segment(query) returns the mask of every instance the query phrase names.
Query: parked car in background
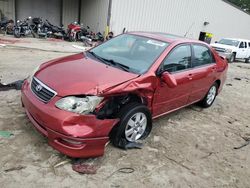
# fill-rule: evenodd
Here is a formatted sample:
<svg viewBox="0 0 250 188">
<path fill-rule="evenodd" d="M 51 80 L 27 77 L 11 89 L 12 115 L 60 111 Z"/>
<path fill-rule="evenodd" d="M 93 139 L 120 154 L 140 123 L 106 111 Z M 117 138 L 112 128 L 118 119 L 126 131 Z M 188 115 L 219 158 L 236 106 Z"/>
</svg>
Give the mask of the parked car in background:
<svg viewBox="0 0 250 188">
<path fill-rule="evenodd" d="M 151 130 L 153 119 L 198 102 L 204 108 L 210 107 L 221 90 L 225 82 L 228 65 L 227 60 L 221 57 L 208 45 L 202 42 L 162 33 L 132 32 L 120 35 L 103 43 L 96 47 L 82 53 L 49 61 L 39 66 L 24 83 L 22 89 L 22 95 L 21 99 L 27 115 L 38 131 L 48 138 L 50 146 L 71 157 L 94 157 L 103 155 L 106 143 L 110 140 L 115 146 L 123 148 L 128 144 L 135 142 L 148 136 Z"/>
<path fill-rule="evenodd" d="M 221 39 L 221 40 L 211 45 L 219 54 L 226 57 L 229 61 L 229 62 L 233 62 L 237 59 L 244 59 L 246 63 L 248 63 L 250 58 L 250 40 L 240 39 L 224 38 L 226 39 Z"/>
</svg>

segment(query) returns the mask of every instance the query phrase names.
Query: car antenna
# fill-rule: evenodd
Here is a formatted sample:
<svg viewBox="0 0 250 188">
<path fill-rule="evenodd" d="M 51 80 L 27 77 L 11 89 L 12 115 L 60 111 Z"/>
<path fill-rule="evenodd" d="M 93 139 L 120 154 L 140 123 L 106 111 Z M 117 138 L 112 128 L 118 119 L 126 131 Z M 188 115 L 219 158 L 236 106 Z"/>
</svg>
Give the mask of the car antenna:
<svg viewBox="0 0 250 188">
<path fill-rule="evenodd" d="M 186 33 L 185 34 L 184 36 L 185 38 L 190 31 L 194 25 L 196 23 L 193 22 L 190 26 Z"/>
</svg>

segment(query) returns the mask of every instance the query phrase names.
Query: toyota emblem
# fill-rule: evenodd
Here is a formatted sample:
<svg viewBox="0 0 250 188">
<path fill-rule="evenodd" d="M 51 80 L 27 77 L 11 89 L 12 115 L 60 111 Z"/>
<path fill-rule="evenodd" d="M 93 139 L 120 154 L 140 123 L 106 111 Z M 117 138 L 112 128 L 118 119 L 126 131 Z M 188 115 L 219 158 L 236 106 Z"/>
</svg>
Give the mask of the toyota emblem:
<svg viewBox="0 0 250 188">
<path fill-rule="evenodd" d="M 35 89 L 36 89 L 37 92 L 41 91 L 43 88 L 41 85 L 37 85 Z"/>
</svg>

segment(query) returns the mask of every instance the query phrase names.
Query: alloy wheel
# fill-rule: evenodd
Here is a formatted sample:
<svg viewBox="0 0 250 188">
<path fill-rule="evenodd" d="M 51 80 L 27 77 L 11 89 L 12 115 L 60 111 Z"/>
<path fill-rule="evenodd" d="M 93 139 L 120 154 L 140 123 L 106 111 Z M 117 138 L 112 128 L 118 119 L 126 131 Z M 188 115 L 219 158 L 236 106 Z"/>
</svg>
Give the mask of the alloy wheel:
<svg viewBox="0 0 250 188">
<path fill-rule="evenodd" d="M 211 105 L 213 102 L 216 96 L 217 89 L 216 86 L 212 86 L 209 91 L 207 97 L 207 101 L 208 105 Z"/>
<path fill-rule="evenodd" d="M 128 141 L 133 142 L 134 142 L 140 139 L 144 133 L 146 129 L 147 125 L 147 118 L 145 114 L 140 112 L 136 113 L 129 119 L 129 120 L 126 126 L 125 131 L 125 136 Z"/>
</svg>

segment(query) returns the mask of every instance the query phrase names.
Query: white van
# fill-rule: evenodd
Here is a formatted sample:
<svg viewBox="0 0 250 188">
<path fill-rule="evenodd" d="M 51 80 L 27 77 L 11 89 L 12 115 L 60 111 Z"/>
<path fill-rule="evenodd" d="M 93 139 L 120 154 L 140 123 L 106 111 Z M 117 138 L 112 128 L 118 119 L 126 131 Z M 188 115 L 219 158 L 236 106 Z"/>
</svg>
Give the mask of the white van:
<svg viewBox="0 0 250 188">
<path fill-rule="evenodd" d="M 245 62 L 248 63 L 250 58 L 250 40 L 240 39 L 224 38 L 219 41 L 212 44 L 211 45 L 219 54 L 226 57 L 229 61 L 229 62 L 233 62 L 237 59 L 245 59 Z"/>
</svg>

